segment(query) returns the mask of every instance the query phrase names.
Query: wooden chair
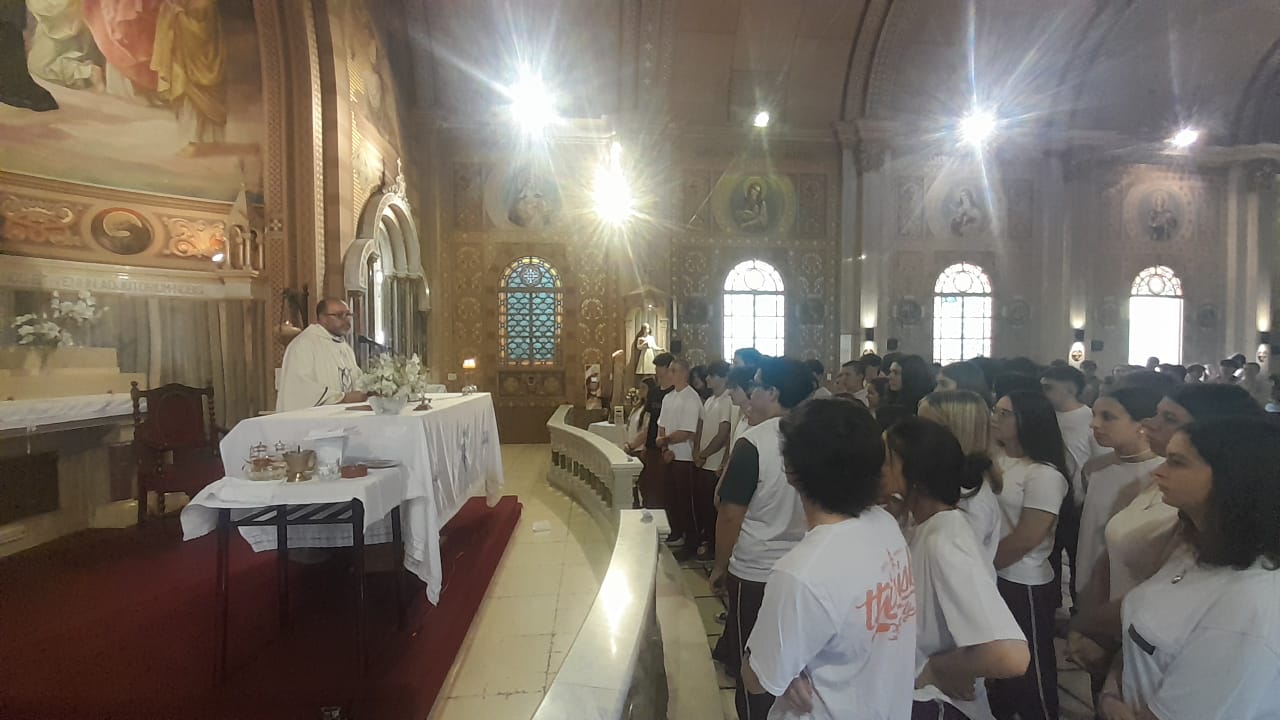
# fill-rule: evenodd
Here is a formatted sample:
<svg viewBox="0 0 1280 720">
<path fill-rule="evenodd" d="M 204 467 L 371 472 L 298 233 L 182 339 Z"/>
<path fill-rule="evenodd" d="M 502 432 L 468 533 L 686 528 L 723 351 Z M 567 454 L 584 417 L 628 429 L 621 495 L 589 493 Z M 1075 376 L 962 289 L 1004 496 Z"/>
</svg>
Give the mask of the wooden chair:
<svg viewBox="0 0 1280 720">
<path fill-rule="evenodd" d="M 202 389 L 178 384 L 170 384 L 142 391 L 135 381 L 131 385 L 134 427 L 133 447 L 138 470 L 137 479 L 138 524 L 146 520 L 148 491 L 155 491 L 158 496 L 160 515 L 164 513 L 164 493 L 169 492 L 184 492 L 192 496 L 225 474 L 218 444 L 227 431 L 216 424 L 215 415 L 214 391 L 211 382 Z M 141 410 L 141 401 L 146 398 L 146 413 Z"/>
</svg>

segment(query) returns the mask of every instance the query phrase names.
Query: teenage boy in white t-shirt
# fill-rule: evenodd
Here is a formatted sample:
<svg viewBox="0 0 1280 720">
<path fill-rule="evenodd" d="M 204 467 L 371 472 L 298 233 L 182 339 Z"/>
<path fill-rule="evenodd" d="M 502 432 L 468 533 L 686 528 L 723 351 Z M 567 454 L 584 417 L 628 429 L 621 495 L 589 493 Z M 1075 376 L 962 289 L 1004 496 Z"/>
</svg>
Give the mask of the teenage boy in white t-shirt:
<svg viewBox="0 0 1280 720">
<path fill-rule="evenodd" d="M 720 470 L 727 455 L 734 416 L 737 410 L 727 390 L 727 379 L 730 367 L 726 361 L 714 361 L 707 366 L 707 384 L 712 394 L 703 404 L 702 419 L 699 425 L 697 449 L 695 453 L 694 510 L 699 535 L 698 558 L 712 560 L 715 529 L 715 515 L 714 494 Z"/>
<path fill-rule="evenodd" d="M 662 454 L 666 469 L 666 509 L 671 529 L 671 536 L 668 541 L 672 547 L 685 547 L 687 552 L 693 552 L 697 543 L 697 532 L 693 509 L 694 443 L 702 408 L 702 399 L 688 383 L 690 365 L 686 360 L 676 359 L 671 363 L 668 373 L 673 389 L 663 400 L 658 423 L 659 427 L 656 443 Z"/>
<path fill-rule="evenodd" d="M 757 424 L 750 426 L 736 443 L 719 490 L 720 501 L 716 535 L 716 561 L 709 581 L 715 586 L 724 588 L 728 601 L 726 636 L 732 636 L 735 645 L 732 662 L 742 663 L 745 642 L 750 635 L 774 564 L 801 541 L 806 529 L 798 492 L 788 484 L 784 473 L 779 425 L 781 418 L 807 398 L 814 389 L 813 377 L 799 361 L 785 358 L 769 358 L 761 365 L 749 396 L 750 413 Z M 774 699 L 768 694 L 747 694 L 740 672 L 735 699 L 739 718 L 745 720 L 765 717 Z"/>
<path fill-rule="evenodd" d="M 772 720 L 811 718 L 818 720 L 907 720 L 911 717 L 915 667 L 917 605 L 908 547 L 896 520 L 876 504 L 883 453 L 878 424 L 866 409 L 841 400 L 811 400 L 780 422 L 787 481 L 797 489 L 809 531 L 801 542 L 773 567 L 754 629 L 749 638 L 742 670 L 746 690 L 778 697 L 768 716 Z"/>
<path fill-rule="evenodd" d="M 1056 578 L 1060 580 L 1063 573 L 1062 556 L 1065 551 L 1071 570 L 1069 592 L 1074 607 L 1078 586 L 1090 579 L 1086 577 L 1078 580 L 1076 557 L 1079 538 L 1081 510 L 1084 502 L 1084 491 L 1081 475 L 1082 468 L 1094 457 L 1102 456 L 1109 451 L 1096 443 L 1091 426 L 1093 416 L 1091 408 L 1079 401 L 1087 383 L 1084 374 L 1075 368 L 1068 366 L 1054 366 L 1045 370 L 1040 377 L 1041 388 L 1054 409 L 1067 453 L 1067 467 L 1070 490 L 1069 500 L 1063 504 L 1056 529 L 1055 544 L 1050 560 Z"/>
</svg>

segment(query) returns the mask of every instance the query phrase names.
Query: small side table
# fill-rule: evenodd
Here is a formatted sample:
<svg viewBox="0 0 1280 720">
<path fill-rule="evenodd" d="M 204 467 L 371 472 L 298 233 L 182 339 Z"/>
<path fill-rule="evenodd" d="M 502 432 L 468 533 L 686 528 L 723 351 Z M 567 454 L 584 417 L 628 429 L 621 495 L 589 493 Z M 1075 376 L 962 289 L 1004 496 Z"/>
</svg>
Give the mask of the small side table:
<svg viewBox="0 0 1280 720">
<path fill-rule="evenodd" d="M 225 682 L 228 640 L 229 576 L 229 542 L 231 529 L 237 527 L 275 527 L 277 531 L 277 553 L 279 620 L 281 628 L 287 627 L 289 616 L 288 588 L 288 528 L 292 526 L 348 524 L 352 527 L 352 546 L 355 556 L 356 606 L 356 639 L 361 672 L 365 670 L 367 658 L 365 638 L 364 507 L 360 501 L 294 505 L 275 505 L 253 510 L 239 518 L 233 519 L 229 508 L 218 509 L 216 584 L 218 597 L 218 617 L 219 657 L 217 669 L 217 682 Z M 403 629 L 405 622 L 405 599 L 403 573 L 404 554 L 399 506 L 391 510 L 392 542 L 395 548 L 394 581 L 399 627 Z"/>
</svg>

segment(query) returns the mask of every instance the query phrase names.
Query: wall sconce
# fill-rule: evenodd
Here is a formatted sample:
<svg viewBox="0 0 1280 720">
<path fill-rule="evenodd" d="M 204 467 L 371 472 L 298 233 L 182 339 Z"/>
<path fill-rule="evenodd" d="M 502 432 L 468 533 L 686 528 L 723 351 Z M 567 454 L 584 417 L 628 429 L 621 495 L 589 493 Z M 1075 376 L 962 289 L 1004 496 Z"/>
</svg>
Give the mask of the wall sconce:
<svg viewBox="0 0 1280 720">
<path fill-rule="evenodd" d="M 1271 333 L 1268 331 L 1260 331 L 1258 334 L 1258 340 L 1259 344 L 1256 353 L 1256 360 L 1264 369 L 1268 364 L 1272 353 L 1271 340 Z"/>
<path fill-rule="evenodd" d="M 1077 328 L 1073 330 L 1073 338 L 1076 343 L 1083 343 L 1085 339 L 1085 330 L 1082 328 Z"/>
<path fill-rule="evenodd" d="M 462 389 L 463 394 L 470 394 L 476 392 L 477 388 L 474 384 L 473 379 L 474 372 L 477 368 L 477 361 L 475 357 L 467 358 L 462 361 L 462 368 L 464 371 L 466 385 Z"/>
<path fill-rule="evenodd" d="M 869 342 L 874 342 L 875 338 L 875 331 L 873 327 L 864 328 L 864 341 Z"/>
</svg>

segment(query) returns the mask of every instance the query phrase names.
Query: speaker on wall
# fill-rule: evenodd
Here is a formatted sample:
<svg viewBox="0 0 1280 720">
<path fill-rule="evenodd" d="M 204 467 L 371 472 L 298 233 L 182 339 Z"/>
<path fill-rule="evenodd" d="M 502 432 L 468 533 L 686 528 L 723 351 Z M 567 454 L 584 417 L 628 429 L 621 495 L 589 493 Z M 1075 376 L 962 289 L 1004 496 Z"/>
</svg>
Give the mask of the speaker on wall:
<svg viewBox="0 0 1280 720">
<path fill-rule="evenodd" d="M 1104 342 L 1100 340 L 1092 340 L 1091 343 L 1091 352 L 1099 352 L 1103 351 L 1104 347 Z"/>
<path fill-rule="evenodd" d="M 678 339 L 674 339 L 671 341 L 671 345 L 670 352 L 674 355 L 678 356 L 682 353 L 683 345 L 682 340 Z"/>
<path fill-rule="evenodd" d="M 889 338 L 887 341 L 887 350 L 890 352 L 896 352 L 899 348 L 899 339 L 895 338 Z"/>
</svg>

